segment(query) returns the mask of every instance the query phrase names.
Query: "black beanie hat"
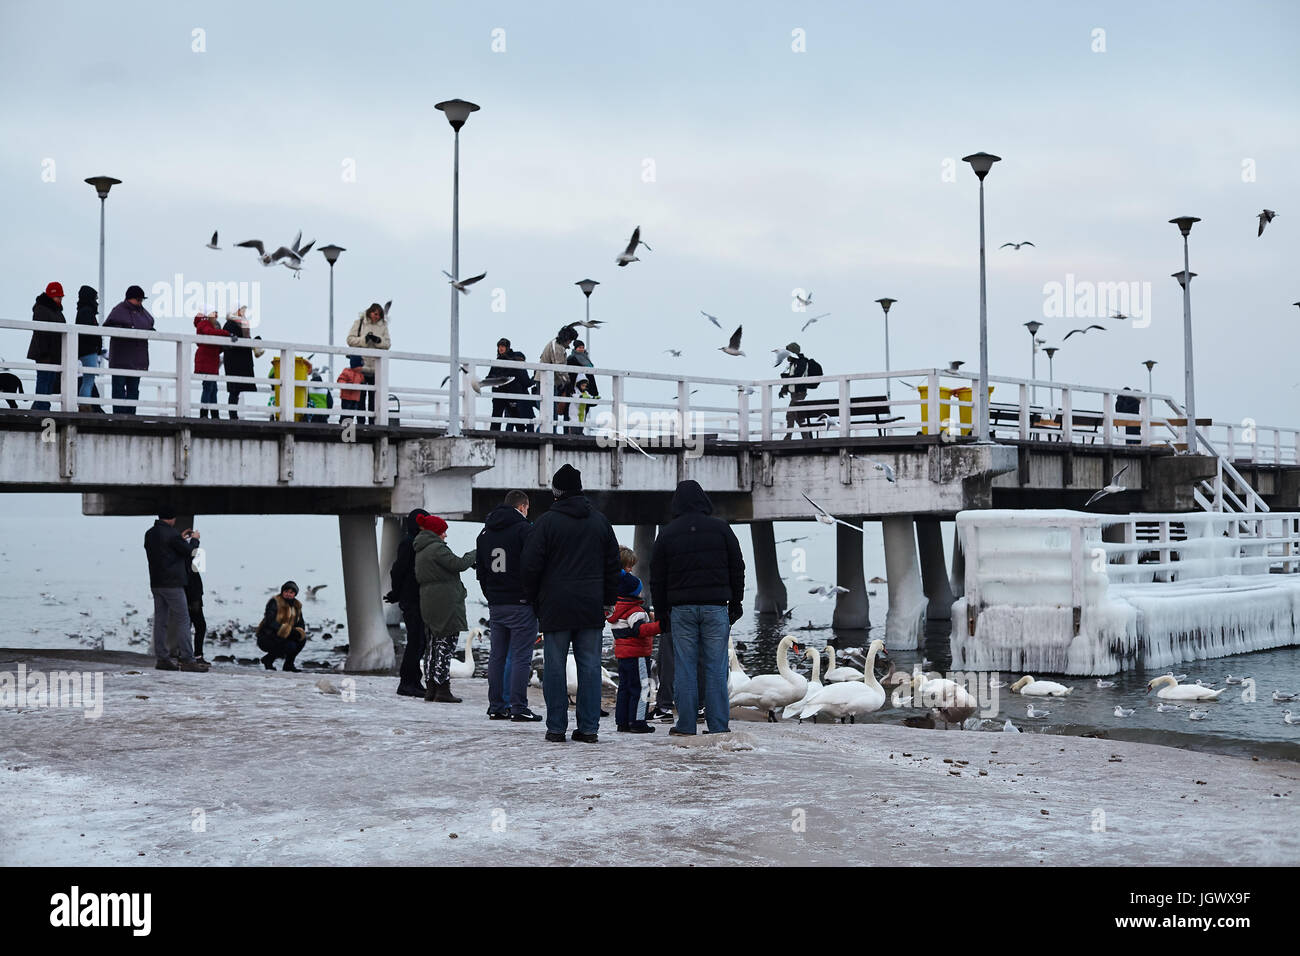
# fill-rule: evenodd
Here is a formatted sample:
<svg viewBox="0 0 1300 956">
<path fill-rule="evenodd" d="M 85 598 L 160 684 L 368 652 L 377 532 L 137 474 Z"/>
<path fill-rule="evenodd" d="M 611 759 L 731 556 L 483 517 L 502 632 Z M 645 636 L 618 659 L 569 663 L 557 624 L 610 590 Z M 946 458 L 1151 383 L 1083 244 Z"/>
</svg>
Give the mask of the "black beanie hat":
<svg viewBox="0 0 1300 956">
<path fill-rule="evenodd" d="M 289 580 L 282 585 L 279 592 L 282 593 L 286 590 L 293 590 L 295 594 L 301 593 L 295 581 Z"/>
<path fill-rule="evenodd" d="M 176 514 L 174 510 L 170 509 L 160 509 L 158 513 L 158 518 L 161 520 L 170 520 L 176 518 Z"/>
<path fill-rule="evenodd" d="M 565 464 L 554 475 L 552 481 L 552 489 L 558 494 L 582 492 L 580 472 L 569 464 Z"/>
</svg>

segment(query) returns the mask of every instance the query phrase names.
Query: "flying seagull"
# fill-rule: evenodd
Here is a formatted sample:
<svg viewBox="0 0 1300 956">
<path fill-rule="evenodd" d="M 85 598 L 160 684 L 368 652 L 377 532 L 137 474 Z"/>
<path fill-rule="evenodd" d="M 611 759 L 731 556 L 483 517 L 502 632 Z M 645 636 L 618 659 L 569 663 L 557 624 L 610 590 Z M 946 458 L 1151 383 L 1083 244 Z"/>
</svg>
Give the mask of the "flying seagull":
<svg viewBox="0 0 1300 956">
<path fill-rule="evenodd" d="M 383 314 L 386 319 L 391 311 L 392 300 L 388 300 L 383 307 Z"/>
<path fill-rule="evenodd" d="M 649 251 L 653 251 L 649 246 L 640 239 L 640 228 L 639 224 L 634 230 L 627 246 L 623 253 L 616 258 L 616 264 L 620 267 L 624 267 L 634 261 L 640 261 L 638 257 L 635 255 L 638 245 L 645 246 Z"/>
<path fill-rule="evenodd" d="M 458 281 L 443 269 L 443 274 L 448 277 L 450 285 L 458 291 L 464 294 L 469 294 L 470 290 L 468 286 L 472 285 L 480 281 L 486 277 L 486 272 L 481 274 Z"/>
<path fill-rule="evenodd" d="M 615 436 L 646 457 L 651 460 L 657 460 L 655 456 L 648 453 L 629 435 L 617 429 L 611 428 L 610 432 Z"/>
<path fill-rule="evenodd" d="M 831 514 L 811 499 L 805 492 L 801 495 L 817 510 L 816 520 L 822 524 L 831 525 L 838 523 L 863 533 L 863 528 L 837 518 Z"/>
<path fill-rule="evenodd" d="M 1129 318 L 1127 315 L 1117 311 L 1116 313 L 1110 315 L 1109 317 L 1116 320 L 1126 320 Z"/>
<path fill-rule="evenodd" d="M 1100 490 L 1094 493 L 1085 504 L 1085 507 L 1091 506 L 1094 502 L 1107 495 L 1117 493 L 1126 490 L 1125 486 L 1119 483 L 1118 479 L 1130 466 L 1126 465 L 1114 474 L 1110 483 Z"/>
<path fill-rule="evenodd" d="M 1274 219 L 1277 214 L 1273 211 L 1268 209 L 1263 209 L 1258 215 L 1259 223 L 1257 237 L 1262 236 L 1265 226 Z"/>
<path fill-rule="evenodd" d="M 793 543 L 804 540 L 807 540 L 808 536 L 798 536 L 785 539 L 779 539 L 774 543 Z"/>
<path fill-rule="evenodd" d="M 951 372 L 957 372 L 963 364 L 967 364 L 961 360 L 951 360 L 947 370 Z"/>
<path fill-rule="evenodd" d="M 790 359 L 796 356 L 797 353 L 792 352 L 784 348 L 775 348 L 771 350 L 777 356 L 773 367 L 778 367 Z"/>
<path fill-rule="evenodd" d="M 821 600 L 825 601 L 842 593 L 849 593 L 849 589 L 836 585 L 822 585 L 810 589 L 808 593 L 818 595 Z"/>
<path fill-rule="evenodd" d="M 743 356 L 746 354 L 740 348 L 743 325 L 737 328 L 730 338 L 727 346 L 717 349 L 727 354 L 733 356 Z"/>
<path fill-rule="evenodd" d="M 1092 324 L 1083 329 L 1073 329 L 1063 337 L 1066 340 L 1074 334 L 1086 334 L 1088 330 L 1096 329 L 1105 331 L 1105 327 L 1097 324 Z"/>
<path fill-rule="evenodd" d="M 878 462 L 868 458 L 861 458 L 878 471 L 882 471 L 887 481 L 891 483 L 896 483 L 896 473 L 892 466 L 886 463 Z M 850 454 L 850 458 L 858 459 L 860 456 Z"/>
<path fill-rule="evenodd" d="M 264 243 L 259 239 L 254 239 L 241 242 L 236 244 L 237 247 L 251 248 L 255 250 L 259 260 L 263 266 L 271 266 L 276 263 L 272 256 L 267 254 L 265 250 Z"/>
<path fill-rule="evenodd" d="M 1012 242 L 1004 243 L 1000 248 L 1012 247 L 1014 250 L 1018 250 L 1023 246 L 1036 247 L 1031 241 L 1023 241 L 1021 242 Z"/>
<path fill-rule="evenodd" d="M 701 314 L 712 322 L 716 327 L 720 328 L 722 327 L 717 317 L 710 314 L 701 310 Z"/>
<path fill-rule="evenodd" d="M 665 349 L 663 353 L 670 354 L 675 358 L 680 358 L 682 354 L 682 350 L 678 349 L 673 349 Z"/>
<path fill-rule="evenodd" d="M 314 245 L 315 240 L 310 241 L 304 246 L 300 246 L 302 232 L 300 230 L 292 246 L 288 248 L 282 247 L 272 254 L 272 259 L 294 272 L 297 278 L 307 254 Z"/>
<path fill-rule="evenodd" d="M 818 321 L 819 319 L 824 318 L 830 315 L 830 313 L 826 313 L 813 317 L 807 320 L 801 328 L 801 332 L 806 331 L 808 327 Z"/>
<path fill-rule="evenodd" d="M 812 294 L 810 291 L 806 298 L 800 296 L 796 293 L 795 297 L 797 302 L 802 306 L 806 308 L 808 306 L 812 304 L 813 298 Z"/>
<path fill-rule="evenodd" d="M 220 246 L 218 244 L 218 231 L 215 230 L 210 241 L 206 246 L 207 248 L 215 250 L 220 250 Z"/>
</svg>

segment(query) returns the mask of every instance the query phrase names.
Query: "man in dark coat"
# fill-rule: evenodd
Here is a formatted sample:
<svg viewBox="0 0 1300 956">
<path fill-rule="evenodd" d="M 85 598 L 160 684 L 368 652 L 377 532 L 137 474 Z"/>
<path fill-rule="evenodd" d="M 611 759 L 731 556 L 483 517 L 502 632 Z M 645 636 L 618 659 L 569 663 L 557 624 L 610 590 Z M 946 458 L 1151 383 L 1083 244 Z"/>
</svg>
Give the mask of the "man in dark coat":
<svg viewBox="0 0 1300 956">
<path fill-rule="evenodd" d="M 503 504 L 490 512 L 476 542 L 476 571 L 482 592 L 489 605 L 490 640 L 491 648 L 488 669 L 489 718 L 524 722 L 541 721 L 528 707 L 527 696 L 532 650 L 538 631 L 536 613 L 524 596 L 522 582 L 522 556 L 526 540 L 533 526 L 527 520 L 529 498 L 523 491 L 508 492 Z M 509 675 L 505 671 L 508 657 L 510 662 Z"/>
<path fill-rule="evenodd" d="M 421 671 L 425 648 L 425 628 L 421 614 L 419 586 L 415 574 L 414 538 L 421 532 L 416 519 L 429 513 L 423 509 L 413 509 L 403 523 L 404 535 L 397 548 L 397 554 L 390 572 L 390 589 L 384 600 L 389 603 L 396 603 L 401 611 L 406 630 L 406 644 L 399 670 L 398 695 L 423 698 L 427 690 L 421 682 Z"/>
<path fill-rule="evenodd" d="M 605 618 L 616 602 L 620 568 L 618 544 L 608 519 L 594 508 L 582 492 L 580 473 L 567 463 L 554 474 L 551 487 L 556 499 L 548 512 L 538 520 L 526 540 L 523 553 L 523 598 L 537 608 L 539 624 L 544 636 L 544 690 L 548 741 L 564 742 L 567 725 L 567 658 L 572 644 L 578 680 L 576 727 L 572 740 L 597 743 L 600 712 L 601 680 L 600 655 Z"/>
<path fill-rule="evenodd" d="M 163 511 L 143 538 L 149 569 L 150 585 L 154 598 L 153 634 L 156 668 L 161 670 L 208 671 L 208 664 L 194 660 L 186 591 L 193 552 L 199 547 L 199 534 L 187 528 L 182 533 L 175 530 L 175 513 Z M 173 663 L 169 646 L 176 646 L 179 664 Z"/>
<path fill-rule="evenodd" d="M 143 307 L 143 301 L 146 297 L 140 285 L 132 285 L 127 290 L 123 301 L 113 308 L 104 322 L 104 327 L 114 327 L 150 331 L 155 329 L 153 316 Z M 112 337 L 109 348 L 109 364 L 112 369 L 147 371 L 149 367 L 148 339 Z M 139 397 L 140 377 L 136 375 L 112 375 L 112 396 L 115 401 L 136 401 Z M 113 405 L 114 414 L 136 414 L 138 410 L 135 405 Z"/>
<path fill-rule="evenodd" d="M 252 383 L 231 381 L 232 377 L 254 377 L 254 365 L 255 349 L 251 347 L 229 346 L 224 349 L 223 357 L 225 370 L 229 411 L 229 417 L 233 420 L 238 418 L 239 396 L 245 392 L 257 392 L 257 385 Z M 224 329 L 230 336 L 232 341 L 251 338 L 248 320 L 245 315 L 246 307 L 241 306 L 227 317 Z"/>
<path fill-rule="evenodd" d="M 88 285 L 82 285 L 79 290 L 75 319 L 75 324 L 98 328 L 98 292 Z M 78 334 L 77 352 L 81 366 L 92 369 L 99 367 L 100 353 L 103 347 L 101 334 Z M 101 411 L 99 406 L 90 404 L 84 400 L 94 397 L 95 372 L 82 372 L 80 377 L 78 395 L 82 401 L 79 410 L 84 412 L 91 411 Z"/>
<path fill-rule="evenodd" d="M 28 359 L 39 364 L 62 365 L 62 336 L 58 333 L 42 330 L 34 330 L 27 354 Z M 37 296 L 32 309 L 32 321 L 67 324 L 61 305 L 64 294 L 60 282 L 50 282 L 43 293 Z M 58 394 L 61 389 L 61 371 L 36 370 L 35 392 L 39 394 Z M 32 403 L 32 411 L 48 411 L 52 407 L 48 401 L 43 400 Z"/>
<path fill-rule="evenodd" d="M 536 417 L 538 406 L 537 402 L 520 398 L 513 401 L 513 410 L 510 417 L 527 420 L 515 423 L 507 427 L 506 431 L 531 432 L 535 427 L 530 421 Z M 522 396 L 534 392 L 536 384 L 530 371 L 524 368 L 514 368 L 509 370 L 514 379 L 503 389 L 510 393 Z M 527 357 L 519 350 L 511 350 L 504 356 L 507 360 L 517 362 L 527 362 Z"/>
<path fill-rule="evenodd" d="M 499 366 L 494 366 L 489 369 L 487 377 L 493 379 L 510 379 L 506 384 L 493 386 L 493 392 L 490 430 L 495 431 L 503 430 L 502 422 L 497 419 L 516 417 L 515 404 L 514 399 L 497 396 L 512 392 L 516 370 Z M 510 360 L 511 350 L 510 340 L 503 337 L 497 343 L 497 360 Z M 510 430 L 512 426 L 507 424 L 504 430 Z"/>
<path fill-rule="evenodd" d="M 709 734 L 729 731 L 728 638 L 730 626 L 743 615 L 744 563 L 736 536 L 726 521 L 712 516 L 712 503 L 697 481 L 680 481 L 672 500 L 673 519 L 656 539 L 651 562 L 652 592 L 662 631 L 671 631 L 674 662 L 673 692 L 678 717 L 670 735 L 692 735 L 696 732 L 697 692 L 697 667 L 703 664 L 705 675 L 704 707 Z"/>
</svg>

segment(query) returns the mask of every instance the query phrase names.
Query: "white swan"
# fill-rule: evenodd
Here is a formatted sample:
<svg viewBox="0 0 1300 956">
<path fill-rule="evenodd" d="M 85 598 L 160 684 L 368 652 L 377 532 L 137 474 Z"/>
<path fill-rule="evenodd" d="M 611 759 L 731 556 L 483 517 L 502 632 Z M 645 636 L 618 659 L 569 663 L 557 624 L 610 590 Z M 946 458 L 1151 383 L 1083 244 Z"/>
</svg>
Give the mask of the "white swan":
<svg viewBox="0 0 1300 956">
<path fill-rule="evenodd" d="M 1226 689 L 1213 690 L 1209 688 L 1195 685 L 1178 684 L 1173 675 L 1167 674 L 1149 682 L 1147 686 L 1147 693 L 1159 688 L 1157 696 L 1162 699 L 1185 700 L 1216 700 Z"/>
<path fill-rule="evenodd" d="M 807 684 L 805 693 L 801 699 L 786 706 L 782 716 L 788 718 L 797 715 L 802 709 L 810 698 L 821 691 L 824 687 L 820 673 L 820 653 L 816 648 L 810 647 L 806 649 L 805 654 L 811 661 L 812 675 Z"/>
<path fill-rule="evenodd" d="M 452 655 L 449 672 L 450 677 L 460 679 L 472 678 L 475 672 L 476 664 L 472 649 L 475 639 L 482 636 L 484 630 L 476 627 L 469 630 L 464 649 L 464 660 L 459 659 Z"/>
<path fill-rule="evenodd" d="M 960 684 L 948 678 L 930 678 L 918 673 L 913 677 L 913 697 L 916 706 L 932 706 L 932 716 L 943 721 L 946 729 L 948 724 L 960 724 L 974 714 L 978 708 L 978 701 Z"/>
<path fill-rule="evenodd" d="M 864 672 L 849 666 L 836 666 L 836 652 L 833 647 L 828 646 L 824 649 L 828 659 L 828 667 L 823 677 L 823 682 L 827 684 L 845 681 L 860 681 L 864 679 Z"/>
<path fill-rule="evenodd" d="M 1030 696 L 1065 696 L 1071 693 L 1073 688 L 1051 681 L 1040 681 L 1027 674 L 1010 686 L 1010 692 Z"/>
<path fill-rule="evenodd" d="M 578 678 L 575 658 L 571 650 L 566 660 L 566 684 L 568 697 L 575 700 L 578 692 Z M 617 683 L 603 666 L 600 669 L 602 686 L 617 689 Z"/>
<path fill-rule="evenodd" d="M 874 662 L 878 653 L 885 653 L 884 642 L 878 639 L 871 642 L 864 668 L 864 679 L 860 681 L 844 681 L 829 685 L 808 700 L 799 714 L 800 718 L 815 717 L 821 712 L 842 720 L 846 717 L 853 723 L 856 716 L 863 715 L 879 710 L 885 703 L 886 694 L 874 675 Z"/>
<path fill-rule="evenodd" d="M 766 711 L 770 722 L 777 722 L 775 711 L 803 697 L 808 681 L 802 676 L 790 670 L 787 658 L 790 647 L 796 643 L 792 634 L 786 634 L 778 645 L 776 655 L 778 674 L 764 674 L 753 677 L 731 702 L 732 706 L 751 707 Z"/>
<path fill-rule="evenodd" d="M 750 681 L 749 675 L 744 671 L 733 644 L 729 637 L 728 648 L 730 668 L 728 676 L 728 687 L 729 697 L 733 703 L 736 696 Z"/>
</svg>

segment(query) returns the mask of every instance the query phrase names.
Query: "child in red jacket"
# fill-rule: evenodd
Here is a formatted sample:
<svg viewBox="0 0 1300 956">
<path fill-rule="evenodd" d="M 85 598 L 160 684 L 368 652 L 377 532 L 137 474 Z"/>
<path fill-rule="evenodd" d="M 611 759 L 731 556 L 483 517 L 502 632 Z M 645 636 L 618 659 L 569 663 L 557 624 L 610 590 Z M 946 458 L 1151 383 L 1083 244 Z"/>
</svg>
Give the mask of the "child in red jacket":
<svg viewBox="0 0 1300 956">
<path fill-rule="evenodd" d="M 194 363 L 194 373 L 213 376 L 213 378 L 202 382 L 199 417 L 221 418 L 218 409 L 206 407 L 217 403 L 217 382 L 216 377 L 219 373 L 222 351 L 222 346 L 218 345 L 201 344 L 196 347 Z M 214 311 L 209 314 L 198 313 L 194 319 L 195 335 L 229 337 L 229 333 L 217 323 L 218 313 Z"/>
<path fill-rule="evenodd" d="M 636 555 L 626 547 L 619 549 L 623 568 L 620 573 L 618 597 L 614 610 L 607 619 L 612 629 L 619 676 L 615 715 L 617 731 L 643 734 L 654 732 L 655 728 L 646 722 L 650 688 L 649 675 L 653 638 L 660 633 L 660 624 L 652 621 L 643 605 L 641 581 L 627 569 L 636 565 Z"/>
</svg>

